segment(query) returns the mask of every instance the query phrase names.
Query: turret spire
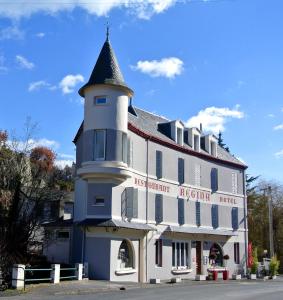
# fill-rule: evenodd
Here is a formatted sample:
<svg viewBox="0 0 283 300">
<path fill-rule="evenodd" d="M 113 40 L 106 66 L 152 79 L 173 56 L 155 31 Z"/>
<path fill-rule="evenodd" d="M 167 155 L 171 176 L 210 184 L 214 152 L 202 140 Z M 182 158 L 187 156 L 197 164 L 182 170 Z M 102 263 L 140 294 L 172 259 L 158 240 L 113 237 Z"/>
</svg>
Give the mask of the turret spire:
<svg viewBox="0 0 283 300">
<path fill-rule="evenodd" d="M 109 41 L 109 22 L 107 21 L 106 27 L 107 25 L 106 32 L 106 41 Z"/>
</svg>

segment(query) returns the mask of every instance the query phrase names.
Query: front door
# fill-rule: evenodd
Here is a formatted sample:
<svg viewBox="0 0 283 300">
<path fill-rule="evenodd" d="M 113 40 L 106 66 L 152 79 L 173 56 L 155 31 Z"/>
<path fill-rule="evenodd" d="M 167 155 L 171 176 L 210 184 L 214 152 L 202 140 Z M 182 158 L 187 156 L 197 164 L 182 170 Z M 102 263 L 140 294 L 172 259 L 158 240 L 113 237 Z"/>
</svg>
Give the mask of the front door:
<svg viewBox="0 0 283 300">
<path fill-rule="evenodd" d="M 201 275 L 202 271 L 202 248 L 201 241 L 196 241 L 196 273 L 197 275 Z"/>
</svg>

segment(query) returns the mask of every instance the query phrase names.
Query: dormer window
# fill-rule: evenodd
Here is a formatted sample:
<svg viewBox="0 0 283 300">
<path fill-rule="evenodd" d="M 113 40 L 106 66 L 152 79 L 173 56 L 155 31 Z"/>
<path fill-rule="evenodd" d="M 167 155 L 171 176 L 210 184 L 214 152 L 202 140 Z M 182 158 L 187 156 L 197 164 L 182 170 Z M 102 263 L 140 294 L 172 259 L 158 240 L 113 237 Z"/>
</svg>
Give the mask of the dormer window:
<svg viewBox="0 0 283 300">
<path fill-rule="evenodd" d="M 206 152 L 215 157 L 217 157 L 217 138 L 213 135 L 210 134 L 203 137 L 202 138 L 202 146 Z"/>
<path fill-rule="evenodd" d="M 200 151 L 200 132 L 198 128 L 194 127 L 192 128 L 186 129 L 188 132 L 188 143 L 192 148 L 194 150 L 198 152 Z"/>
<path fill-rule="evenodd" d="M 174 141 L 178 144 L 182 146 L 183 146 L 184 140 L 184 124 L 180 121 L 176 120 L 171 122 L 171 136 Z"/>
<path fill-rule="evenodd" d="M 181 128 L 177 128 L 177 143 L 181 145 L 183 142 L 183 133 Z"/>
<path fill-rule="evenodd" d="M 94 104 L 97 105 L 105 105 L 107 104 L 107 100 L 106 96 L 98 96 L 94 98 Z"/>
</svg>

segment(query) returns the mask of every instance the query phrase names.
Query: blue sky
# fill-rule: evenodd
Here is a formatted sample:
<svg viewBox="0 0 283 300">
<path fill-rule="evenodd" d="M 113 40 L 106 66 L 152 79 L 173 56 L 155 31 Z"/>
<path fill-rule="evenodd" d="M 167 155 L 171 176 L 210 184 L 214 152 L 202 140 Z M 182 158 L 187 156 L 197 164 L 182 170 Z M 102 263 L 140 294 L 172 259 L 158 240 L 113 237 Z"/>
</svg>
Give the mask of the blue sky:
<svg viewBox="0 0 283 300">
<path fill-rule="evenodd" d="M 282 16 L 283 4 L 282 0 L 196 0 L 186 1 L 162 0 L 64 1 L 52 0 L 40 1 L 0 0 L 0 128 L 20 133 L 28 116 L 39 125 L 34 139 L 39 143 L 50 146 L 56 151 L 58 161 L 66 163 L 74 158 L 75 149 L 72 140 L 83 118 L 83 106 L 77 90 L 89 77 L 105 38 L 105 23 L 110 22 L 110 39 L 128 85 L 135 91 L 134 104 L 140 107 L 172 119 L 181 119 L 189 125 L 198 125 L 201 121 L 207 131 L 217 132 L 222 129 L 224 140 L 235 156 L 239 157 L 249 165 L 248 173 L 283 182 L 283 20 Z"/>
</svg>

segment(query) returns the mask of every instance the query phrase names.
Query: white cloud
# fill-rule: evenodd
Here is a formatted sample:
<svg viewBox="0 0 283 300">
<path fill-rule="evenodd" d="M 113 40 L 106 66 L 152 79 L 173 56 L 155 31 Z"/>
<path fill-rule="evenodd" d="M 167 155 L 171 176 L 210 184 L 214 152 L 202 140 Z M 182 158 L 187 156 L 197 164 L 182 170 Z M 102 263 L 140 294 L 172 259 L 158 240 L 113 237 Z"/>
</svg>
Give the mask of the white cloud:
<svg viewBox="0 0 283 300">
<path fill-rule="evenodd" d="M 43 138 L 41 139 L 36 140 L 34 139 L 30 139 L 27 141 L 8 141 L 8 145 L 9 145 L 13 148 L 17 149 L 18 150 L 28 149 L 29 150 L 36 147 L 41 146 L 47 147 L 52 149 L 53 150 L 59 149 L 60 145 L 57 141 L 53 140 L 45 139 L 47 138 Z"/>
<path fill-rule="evenodd" d="M 208 107 L 203 110 L 200 111 L 197 115 L 192 117 L 186 122 L 186 126 L 191 127 L 199 127 L 200 123 L 202 123 L 204 131 L 211 132 L 218 135 L 219 131 L 225 131 L 225 123 L 230 119 L 234 118 L 238 119 L 242 119 L 244 117 L 244 113 L 243 112 L 239 110 L 239 105 L 237 105 L 232 109 L 230 109 L 225 107 L 221 108 L 215 107 Z"/>
<path fill-rule="evenodd" d="M 72 75 L 71 74 L 64 77 L 59 84 L 59 85 L 62 90 L 63 94 L 69 94 L 74 92 L 74 88 L 77 84 L 82 82 L 84 81 L 84 77 L 80 74 L 74 75 Z"/>
<path fill-rule="evenodd" d="M 21 68 L 28 69 L 33 69 L 35 65 L 27 59 L 24 57 L 20 55 L 16 55 L 16 61 L 19 65 Z"/>
<path fill-rule="evenodd" d="M 273 130 L 283 130 L 283 124 L 279 124 L 279 125 L 273 127 Z"/>
<path fill-rule="evenodd" d="M 46 34 L 44 32 L 40 32 L 36 34 L 36 37 L 41 38 L 45 37 Z"/>
<path fill-rule="evenodd" d="M 70 159 L 74 160 L 75 158 L 75 156 L 70 154 L 59 153 L 58 156 L 61 158 Z"/>
<path fill-rule="evenodd" d="M 30 83 L 28 90 L 30 92 L 39 90 L 43 88 L 46 88 L 50 90 L 55 90 L 57 87 L 53 85 L 52 85 L 44 80 L 39 80 L 41 81 L 38 81 Z"/>
<path fill-rule="evenodd" d="M 153 77 L 160 77 L 173 78 L 176 76 L 181 74 L 183 70 L 183 61 L 178 58 L 174 57 L 170 57 L 168 58 L 164 58 L 158 61 L 157 60 L 147 61 L 138 61 L 136 65 L 137 66 L 131 66 L 132 69 L 141 71 L 141 72 L 149 75 Z"/>
<path fill-rule="evenodd" d="M 267 117 L 272 118 L 276 117 L 275 116 L 275 115 L 271 113 L 267 115 Z"/>
<path fill-rule="evenodd" d="M 55 160 L 55 164 L 58 168 L 62 169 L 66 168 L 64 167 L 67 166 L 71 167 L 74 161 L 75 160 Z"/>
<path fill-rule="evenodd" d="M 283 148 L 282 150 L 275 153 L 275 156 L 278 158 L 283 158 Z"/>
<path fill-rule="evenodd" d="M 0 40 L 17 39 L 23 39 L 24 37 L 24 32 L 20 30 L 17 26 L 11 26 L 4 28 L 0 30 Z M 1 11 L 1 0 L 0 1 L 0 13 Z"/>
<path fill-rule="evenodd" d="M 16 19 L 23 17 L 28 17 L 33 14 L 41 12 L 52 15 L 64 11 L 71 11 L 76 8 L 80 8 L 91 14 L 98 16 L 107 16 L 111 10 L 117 8 L 125 8 L 129 12 L 143 19 L 149 19 L 152 15 L 162 13 L 177 2 L 177 0 L 113 0 L 109 1 L 103 0 L 88 1 L 82 0 L 50 0 L 38 1 L 28 0 L 24 1 L 14 0 L 0 0 L 0 16 Z"/>
</svg>

